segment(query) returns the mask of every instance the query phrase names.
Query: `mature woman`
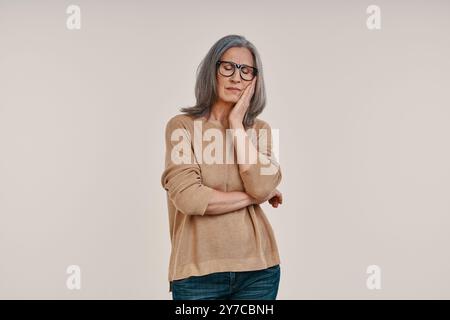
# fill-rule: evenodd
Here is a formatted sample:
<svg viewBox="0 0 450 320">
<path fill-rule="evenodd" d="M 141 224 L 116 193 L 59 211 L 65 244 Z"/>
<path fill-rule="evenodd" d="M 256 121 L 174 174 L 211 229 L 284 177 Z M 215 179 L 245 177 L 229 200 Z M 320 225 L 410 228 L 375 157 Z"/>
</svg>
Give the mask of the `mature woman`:
<svg viewBox="0 0 450 320">
<path fill-rule="evenodd" d="M 222 38 L 213 45 L 199 66 L 195 90 L 197 102 L 195 106 L 181 109 L 182 114 L 175 115 L 167 123 L 165 132 L 166 146 L 165 169 L 161 177 L 161 183 L 167 193 L 170 233 L 172 248 L 169 266 L 169 281 L 173 299 L 276 299 L 280 278 L 280 258 L 273 230 L 260 205 L 267 201 L 276 209 L 282 202 L 282 195 L 276 188 L 282 179 L 281 171 L 272 151 L 272 131 L 267 122 L 257 118 L 265 106 L 265 93 L 261 59 L 255 47 L 242 36 L 230 35 Z"/>
</svg>

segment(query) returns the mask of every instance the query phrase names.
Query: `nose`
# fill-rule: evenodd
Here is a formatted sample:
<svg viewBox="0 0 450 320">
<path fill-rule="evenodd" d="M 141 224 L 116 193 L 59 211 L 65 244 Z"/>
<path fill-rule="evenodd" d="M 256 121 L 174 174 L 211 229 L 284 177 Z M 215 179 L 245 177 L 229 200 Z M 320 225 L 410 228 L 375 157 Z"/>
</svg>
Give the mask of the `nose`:
<svg viewBox="0 0 450 320">
<path fill-rule="evenodd" d="M 231 77 L 230 79 L 232 82 L 239 83 L 241 82 L 240 71 L 238 68 L 235 68 L 235 72 L 234 73 Z"/>
</svg>

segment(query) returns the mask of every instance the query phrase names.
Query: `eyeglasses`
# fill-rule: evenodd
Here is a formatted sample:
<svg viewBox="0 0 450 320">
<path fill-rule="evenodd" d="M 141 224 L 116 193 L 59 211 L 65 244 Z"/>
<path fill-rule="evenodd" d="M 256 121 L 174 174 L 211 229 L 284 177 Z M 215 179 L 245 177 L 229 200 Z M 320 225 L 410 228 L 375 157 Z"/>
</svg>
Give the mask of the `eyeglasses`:
<svg viewBox="0 0 450 320">
<path fill-rule="evenodd" d="M 237 64 L 233 62 L 229 61 L 222 61 L 220 60 L 216 63 L 220 74 L 226 77 L 231 77 L 235 72 L 235 71 L 237 67 L 240 71 L 240 75 L 241 79 L 247 81 L 251 81 L 257 74 L 257 68 L 253 67 L 243 64 Z"/>
</svg>

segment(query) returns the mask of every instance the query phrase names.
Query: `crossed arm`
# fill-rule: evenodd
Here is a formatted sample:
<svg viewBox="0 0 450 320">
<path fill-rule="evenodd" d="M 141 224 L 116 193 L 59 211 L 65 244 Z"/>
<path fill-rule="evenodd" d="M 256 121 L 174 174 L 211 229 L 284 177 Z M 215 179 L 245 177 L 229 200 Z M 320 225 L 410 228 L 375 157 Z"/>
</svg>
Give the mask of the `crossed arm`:
<svg viewBox="0 0 450 320">
<path fill-rule="evenodd" d="M 189 164 L 175 164 L 171 158 L 172 150 L 176 143 L 171 140 L 171 130 L 180 125 L 171 120 L 166 127 L 166 164 L 165 169 L 161 177 L 161 184 L 167 192 L 169 197 L 177 209 L 183 213 L 189 215 L 214 215 L 223 214 L 241 209 L 250 205 L 263 203 L 268 200 L 276 208 L 282 201 L 281 193 L 276 188 L 281 179 L 281 171 L 278 169 L 276 173 L 272 175 L 261 175 L 260 170 L 262 165 L 259 163 L 247 165 L 239 168 L 242 180 L 245 188 L 245 192 L 239 191 L 223 192 L 207 186 L 202 183 L 200 167 L 197 163 L 193 162 Z M 270 152 L 261 155 L 270 159 Z M 239 150 L 236 150 L 239 158 Z"/>
</svg>

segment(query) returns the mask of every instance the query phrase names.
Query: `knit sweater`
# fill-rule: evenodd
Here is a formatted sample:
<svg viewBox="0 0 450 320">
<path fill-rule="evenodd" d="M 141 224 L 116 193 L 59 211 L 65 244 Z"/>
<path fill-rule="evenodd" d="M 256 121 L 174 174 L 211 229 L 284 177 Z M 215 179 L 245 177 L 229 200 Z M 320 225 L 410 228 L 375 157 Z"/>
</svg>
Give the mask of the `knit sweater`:
<svg viewBox="0 0 450 320">
<path fill-rule="evenodd" d="M 221 123 L 201 117 L 197 118 L 184 114 L 178 114 L 168 120 L 165 130 L 165 168 L 161 177 L 161 184 L 166 191 L 171 245 L 171 252 L 168 271 L 169 291 L 171 293 L 171 281 L 194 276 L 200 276 L 216 272 L 261 270 L 279 264 L 280 259 L 276 241 L 271 225 L 260 205 L 255 204 L 222 214 L 204 215 L 214 189 L 225 192 L 242 191 L 257 199 L 265 199 L 280 183 L 282 176 L 280 167 L 272 151 L 273 135 L 267 122 L 256 118 L 252 128 L 257 135 L 249 135 L 258 153 L 257 162 L 250 164 L 250 169 L 240 173 L 235 151 L 233 161 L 224 161 L 228 152 L 229 160 L 235 148 L 233 138 L 223 143 L 223 160 L 212 163 L 203 159 L 207 151 L 212 151 L 209 145 L 213 140 L 205 132 L 212 135 L 221 133 L 224 141 L 230 129 L 223 127 Z M 184 149 L 180 152 L 181 141 L 188 145 L 188 150 Z M 214 154 L 220 154 L 218 146 Z M 201 141 L 200 148 L 195 142 Z M 264 130 L 267 135 L 260 135 Z M 180 154 L 182 159 L 190 161 L 180 161 Z M 270 167 L 276 170 L 266 170 Z M 265 167 L 266 172 L 262 174 Z"/>
</svg>

